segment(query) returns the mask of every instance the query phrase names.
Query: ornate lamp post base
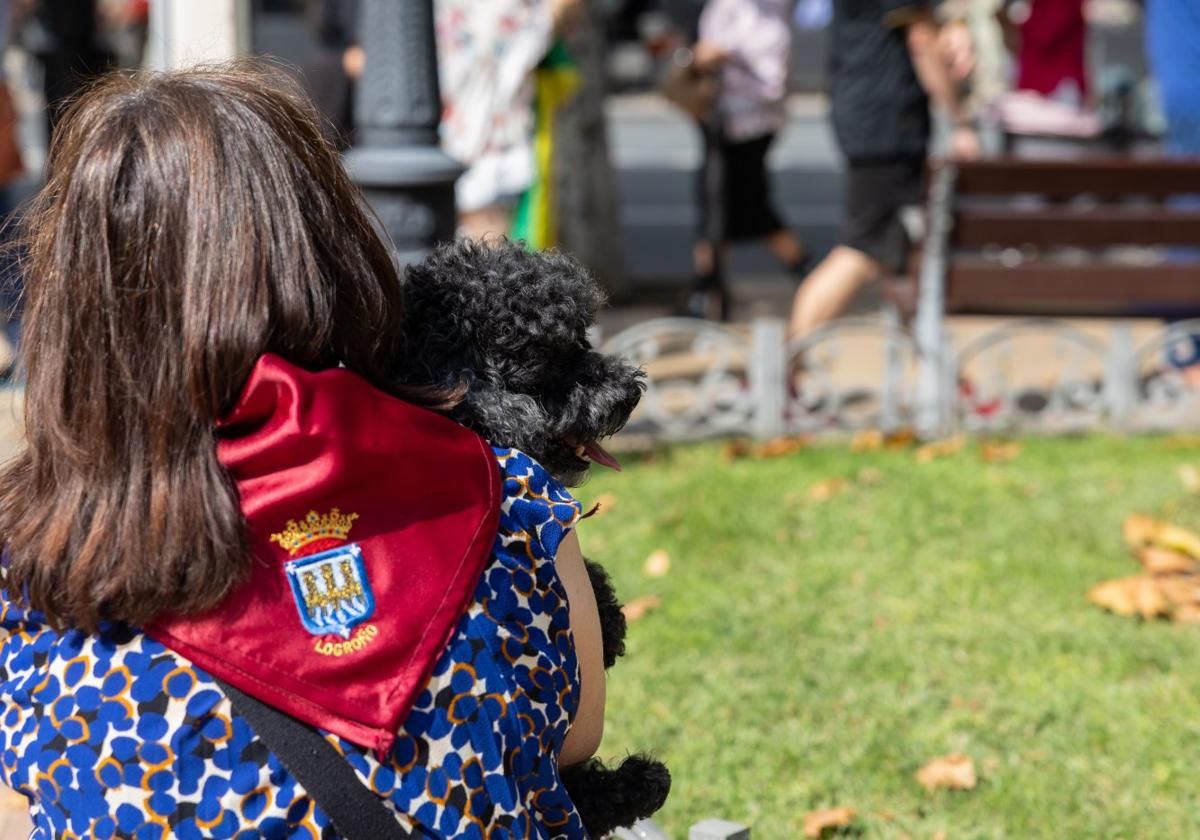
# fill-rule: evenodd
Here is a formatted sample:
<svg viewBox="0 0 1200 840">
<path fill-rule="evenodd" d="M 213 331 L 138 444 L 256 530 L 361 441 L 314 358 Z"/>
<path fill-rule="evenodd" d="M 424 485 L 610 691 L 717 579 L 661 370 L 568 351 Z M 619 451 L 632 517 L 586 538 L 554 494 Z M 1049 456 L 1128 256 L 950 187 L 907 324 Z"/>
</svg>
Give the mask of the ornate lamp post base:
<svg viewBox="0 0 1200 840">
<path fill-rule="evenodd" d="M 395 246 L 401 265 L 421 260 L 438 243 L 454 238 L 456 227 L 454 184 L 462 170 L 461 166 L 436 146 L 399 146 L 388 148 L 355 147 L 345 154 L 345 164 Z"/>
<path fill-rule="evenodd" d="M 367 57 L 363 77 L 358 88 L 355 113 L 360 141 L 345 156 L 347 168 L 378 215 L 387 234 L 392 238 L 402 264 L 421 259 L 436 243 L 453 239 L 456 224 L 454 184 L 461 171 L 460 165 L 441 150 L 438 141 L 440 102 L 432 0 L 363 0 L 360 22 L 361 42 Z"/>
</svg>

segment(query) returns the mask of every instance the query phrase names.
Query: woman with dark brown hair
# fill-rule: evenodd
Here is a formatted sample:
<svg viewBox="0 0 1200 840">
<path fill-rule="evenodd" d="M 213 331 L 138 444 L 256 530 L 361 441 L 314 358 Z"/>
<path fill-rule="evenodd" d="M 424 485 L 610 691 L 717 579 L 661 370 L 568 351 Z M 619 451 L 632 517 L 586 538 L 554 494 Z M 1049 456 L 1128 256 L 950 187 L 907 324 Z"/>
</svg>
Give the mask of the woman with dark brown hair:
<svg viewBox="0 0 1200 840">
<path fill-rule="evenodd" d="M 395 268 L 304 95 L 270 69 L 242 64 L 168 74 L 109 78 L 74 104 L 55 135 L 46 187 L 25 222 L 30 235 L 27 280 L 25 449 L 0 472 L 0 537 L 5 543 L 0 659 L 0 779 L 30 799 L 35 836 L 330 837 L 364 835 L 333 799 L 364 794 L 394 821 L 398 837 L 583 837 L 557 766 L 589 757 L 600 737 L 604 690 L 595 604 L 572 529 L 580 510 L 564 489 L 519 451 L 494 452 L 464 428 L 412 403 L 443 404 L 454 395 L 398 392 L 387 383 L 403 323 L 401 285 Z M 318 736 L 309 761 L 297 761 L 283 731 L 298 720 Z M 348 770 L 352 788 L 329 796 L 325 776 Z"/>
</svg>

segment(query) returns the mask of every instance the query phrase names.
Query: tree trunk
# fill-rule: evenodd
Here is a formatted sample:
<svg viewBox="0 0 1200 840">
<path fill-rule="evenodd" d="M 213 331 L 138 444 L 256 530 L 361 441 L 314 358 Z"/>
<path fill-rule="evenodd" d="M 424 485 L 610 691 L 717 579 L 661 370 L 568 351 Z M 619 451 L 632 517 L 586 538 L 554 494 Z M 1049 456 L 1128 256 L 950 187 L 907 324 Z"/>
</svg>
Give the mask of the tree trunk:
<svg viewBox="0 0 1200 840">
<path fill-rule="evenodd" d="M 618 226 L 615 175 L 610 161 L 606 129 L 605 98 L 606 86 L 604 29 L 598 0 L 583 0 L 584 12 L 567 41 L 582 76 L 582 85 L 578 93 L 563 109 L 556 127 L 554 169 L 559 219 L 559 247 L 580 259 L 609 293 L 615 295 L 625 292 L 628 287 Z"/>
</svg>

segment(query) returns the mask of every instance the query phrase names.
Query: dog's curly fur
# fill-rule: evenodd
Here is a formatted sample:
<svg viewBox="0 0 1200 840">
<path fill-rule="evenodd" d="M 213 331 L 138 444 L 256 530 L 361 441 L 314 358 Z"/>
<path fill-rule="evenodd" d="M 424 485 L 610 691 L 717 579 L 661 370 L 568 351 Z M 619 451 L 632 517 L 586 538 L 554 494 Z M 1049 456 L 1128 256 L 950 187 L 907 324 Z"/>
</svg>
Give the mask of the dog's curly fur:
<svg viewBox="0 0 1200 840">
<path fill-rule="evenodd" d="M 605 669 L 612 668 L 617 659 L 625 654 L 625 638 L 627 631 L 627 620 L 608 574 L 602 566 L 589 560 L 585 560 L 586 569 L 596 598 L 601 627 L 603 650 L 603 660 Z"/>
<path fill-rule="evenodd" d="M 554 252 L 533 253 L 514 243 L 461 241 L 440 248 L 406 272 L 406 330 L 397 373 L 403 383 L 465 390 L 465 396 L 449 415 L 497 445 L 512 446 L 532 456 L 568 486 L 580 483 L 590 463 L 575 454 L 575 445 L 608 437 L 622 428 L 644 390 L 642 374 L 629 363 L 593 352 L 586 335 L 605 299 L 602 291 L 573 257 Z"/>
<path fill-rule="evenodd" d="M 408 268 L 405 283 L 407 316 L 404 340 L 395 372 L 398 382 L 461 394 L 461 400 L 446 413 L 494 444 L 522 449 L 567 485 L 578 485 L 587 475 L 589 461 L 576 455 L 578 445 L 598 441 L 622 429 L 644 388 L 642 372 L 627 363 L 592 351 L 587 333 L 604 301 L 603 293 L 577 261 L 557 252 L 534 252 L 506 240 L 486 243 L 462 241 L 440 247 L 422 262 Z M 670 791 L 670 773 L 662 763 L 635 754 L 613 769 L 594 759 L 562 770 L 562 778 L 590 836 L 601 838 L 659 810 Z M 606 669 L 624 652 L 626 619 L 606 573 L 598 564 L 586 564 L 599 607 Z"/>
</svg>

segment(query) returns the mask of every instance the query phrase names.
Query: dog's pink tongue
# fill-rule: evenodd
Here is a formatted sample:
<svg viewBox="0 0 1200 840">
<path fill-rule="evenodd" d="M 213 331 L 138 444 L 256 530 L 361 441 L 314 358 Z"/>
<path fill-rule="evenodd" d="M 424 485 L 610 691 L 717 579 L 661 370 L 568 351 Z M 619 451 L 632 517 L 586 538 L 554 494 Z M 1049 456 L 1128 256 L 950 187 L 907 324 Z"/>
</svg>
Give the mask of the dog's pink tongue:
<svg viewBox="0 0 1200 840">
<path fill-rule="evenodd" d="M 622 467 L 618 460 L 601 446 L 598 442 L 593 441 L 584 444 L 584 451 L 590 460 L 601 465 L 617 471 L 621 471 Z"/>
</svg>

